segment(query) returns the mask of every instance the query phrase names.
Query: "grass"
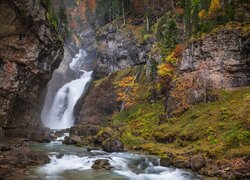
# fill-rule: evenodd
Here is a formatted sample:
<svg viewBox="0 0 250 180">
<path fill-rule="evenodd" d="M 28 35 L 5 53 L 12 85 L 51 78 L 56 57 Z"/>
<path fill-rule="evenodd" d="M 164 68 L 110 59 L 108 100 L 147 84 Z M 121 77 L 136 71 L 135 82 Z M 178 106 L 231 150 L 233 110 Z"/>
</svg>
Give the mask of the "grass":
<svg viewBox="0 0 250 180">
<path fill-rule="evenodd" d="M 166 152 L 184 153 L 189 151 L 196 152 L 201 152 L 207 154 L 212 157 L 221 158 L 227 158 L 250 155 L 250 88 L 242 88 L 231 90 L 218 91 L 219 99 L 217 101 L 204 104 L 198 104 L 177 117 L 165 119 L 165 123 L 159 126 L 159 115 L 164 113 L 164 108 L 163 101 L 158 101 L 154 103 L 150 103 L 150 91 L 151 85 L 144 79 L 139 82 L 139 90 L 138 92 L 140 99 L 135 105 L 128 109 L 114 114 L 111 120 L 113 126 L 119 127 L 122 134 L 121 137 L 127 148 L 134 148 L 140 146 L 143 150 L 148 151 L 153 154 L 157 154 L 163 157 Z M 172 136 L 175 140 L 171 140 Z M 145 77 L 142 72 L 142 77 Z"/>
<path fill-rule="evenodd" d="M 143 65 L 138 67 L 127 68 L 112 75 L 112 81 L 115 86 L 122 78 L 130 75 L 134 75 L 139 72 L 137 83 L 139 88 L 137 93 L 139 97 L 133 106 L 120 112 L 115 113 L 109 121 L 110 127 L 114 127 L 119 130 L 113 134 L 120 137 L 127 149 L 141 149 L 152 154 L 156 154 L 163 157 L 169 153 L 173 153 L 178 157 L 179 155 L 191 152 L 196 153 L 201 153 L 211 158 L 220 159 L 228 159 L 234 157 L 240 157 L 250 155 L 250 87 L 245 87 L 228 90 L 221 90 L 217 92 L 219 99 L 213 102 L 203 103 L 198 104 L 176 117 L 162 119 L 161 115 L 165 114 L 164 99 L 153 101 L 151 96 L 153 83 L 148 82 L 146 75 L 146 69 Z M 97 85 L 107 79 L 96 82 Z"/>
</svg>

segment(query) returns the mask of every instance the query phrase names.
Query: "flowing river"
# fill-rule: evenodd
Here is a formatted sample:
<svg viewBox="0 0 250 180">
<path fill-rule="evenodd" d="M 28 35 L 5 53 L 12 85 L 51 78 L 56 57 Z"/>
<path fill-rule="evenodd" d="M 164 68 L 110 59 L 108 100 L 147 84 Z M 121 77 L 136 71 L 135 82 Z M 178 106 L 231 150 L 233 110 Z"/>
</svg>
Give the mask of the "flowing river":
<svg viewBox="0 0 250 180">
<path fill-rule="evenodd" d="M 158 157 L 154 156 L 126 152 L 120 153 L 108 153 L 103 151 L 97 150 L 87 151 L 87 148 L 74 146 L 70 145 L 66 145 L 62 144 L 63 137 L 51 142 L 47 144 L 35 143 L 30 144 L 31 148 L 42 151 L 47 152 L 50 158 L 50 163 L 36 168 L 31 170 L 31 174 L 27 179 L 34 179 L 41 180 L 39 179 L 58 180 L 127 180 L 125 179 L 132 180 L 186 180 L 203 179 L 198 175 L 190 171 L 169 167 L 169 168 L 160 166 Z M 110 164 L 113 168 L 110 170 L 100 169 L 102 170 L 95 170 L 91 167 L 96 159 L 104 159 L 108 160 Z"/>
<path fill-rule="evenodd" d="M 67 134 L 65 136 L 58 138 L 50 143 L 46 144 L 32 143 L 30 145 L 32 149 L 34 149 L 46 152 L 50 158 L 50 163 L 33 169 L 31 170 L 30 175 L 27 179 L 35 179 L 42 180 L 46 179 L 51 180 L 121 180 L 125 179 L 134 180 L 180 180 L 201 179 L 197 174 L 188 171 L 175 168 L 160 167 L 159 158 L 154 156 L 139 154 L 135 154 L 126 152 L 120 153 L 109 153 L 98 150 L 87 151 L 87 148 L 73 146 L 62 144 L 62 141 Z M 78 54 L 72 60 L 68 68 L 80 75 L 62 86 L 57 92 L 53 98 L 50 108 L 46 108 L 48 103 L 45 103 L 42 118 L 44 124 L 52 129 L 63 129 L 70 128 L 74 123 L 74 114 L 73 116 L 74 107 L 80 97 L 85 93 L 87 85 L 91 79 L 92 71 L 87 72 L 81 69 L 81 65 L 86 60 L 87 54 L 84 50 L 80 50 Z M 111 167 L 111 170 L 107 170 L 103 169 L 99 170 L 94 170 L 92 167 L 96 160 L 101 160 L 108 161 Z M 46 98 L 50 101 L 50 96 Z"/>
</svg>

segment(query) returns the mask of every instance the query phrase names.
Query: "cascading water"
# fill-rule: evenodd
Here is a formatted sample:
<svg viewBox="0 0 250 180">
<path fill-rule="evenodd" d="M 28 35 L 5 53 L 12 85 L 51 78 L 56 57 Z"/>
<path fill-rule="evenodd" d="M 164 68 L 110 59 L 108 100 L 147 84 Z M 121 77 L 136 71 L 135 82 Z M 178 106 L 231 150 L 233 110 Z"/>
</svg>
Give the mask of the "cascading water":
<svg viewBox="0 0 250 180">
<path fill-rule="evenodd" d="M 148 155 L 136 154 L 126 152 L 118 153 L 108 153 L 100 150 L 96 150 L 88 151 L 86 148 L 82 147 L 71 146 L 62 144 L 61 140 L 62 140 L 64 136 L 69 134 L 65 134 L 62 138 L 58 138 L 58 139 L 48 144 L 32 144 L 33 148 L 37 148 L 44 151 L 48 152 L 50 159 L 50 163 L 39 167 L 35 169 L 32 173 L 33 177 L 27 178 L 28 179 L 44 179 L 53 180 L 58 179 L 62 180 L 73 179 L 96 180 L 167 180 L 199 180 L 204 178 L 194 173 L 184 170 L 171 167 L 164 167 L 160 165 L 160 161 L 157 157 Z M 99 169 L 98 171 L 93 169 L 92 165 L 94 164 L 96 160 L 108 160 L 112 168 L 111 170 Z"/>
<path fill-rule="evenodd" d="M 72 60 L 72 61 L 69 66 L 72 71 L 79 73 L 78 78 L 66 84 L 59 89 L 55 96 L 52 104 L 48 111 L 49 112 L 43 112 L 46 110 L 43 110 L 42 115 L 42 120 L 44 124 L 48 127 L 52 129 L 65 129 L 70 127 L 73 126 L 74 122 L 74 115 L 73 115 L 75 104 L 76 104 L 78 100 L 84 92 L 88 83 L 91 79 L 92 71 L 86 72 L 88 71 L 80 70 L 81 66 L 85 59 L 87 55 L 87 54 L 84 50 L 80 49 L 78 54 Z"/>
</svg>

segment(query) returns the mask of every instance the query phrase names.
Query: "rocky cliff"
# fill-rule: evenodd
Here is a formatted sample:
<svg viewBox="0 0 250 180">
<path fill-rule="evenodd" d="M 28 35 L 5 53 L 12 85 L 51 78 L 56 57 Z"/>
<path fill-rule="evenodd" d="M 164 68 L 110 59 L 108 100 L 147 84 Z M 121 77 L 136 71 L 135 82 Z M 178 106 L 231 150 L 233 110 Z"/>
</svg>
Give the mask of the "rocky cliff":
<svg viewBox="0 0 250 180">
<path fill-rule="evenodd" d="M 221 27 L 205 37 L 194 40 L 187 44 L 187 46 L 183 53 L 183 56 L 178 67 L 179 80 L 176 86 L 172 90 L 171 94 L 175 93 L 180 94 L 180 87 L 185 87 L 186 95 L 186 104 L 194 104 L 201 101 L 214 101 L 215 96 L 208 94 L 215 90 L 232 88 L 246 86 L 250 86 L 250 34 L 248 28 L 238 26 L 232 27 L 228 25 L 230 27 Z M 173 112 L 181 106 L 180 98 L 170 95 L 167 100 L 166 106 L 167 114 L 171 116 Z"/>
<path fill-rule="evenodd" d="M 138 43 L 138 41 L 135 37 L 132 30 L 128 28 L 119 28 L 119 24 L 122 24 L 118 22 L 115 24 L 109 24 L 97 30 L 98 49 L 97 56 L 97 61 L 96 65 L 94 69 L 94 73 L 96 78 L 101 78 L 106 76 L 113 72 L 123 69 L 141 64 L 145 64 L 147 61 L 147 54 L 150 50 L 152 45 L 150 42 L 143 44 Z"/>
<path fill-rule="evenodd" d="M 46 17 L 46 5 L 44 1 L 20 0 L 2 0 L 0 3 L 0 21 L 1 25 L 0 32 L 0 101 L 1 105 L 0 116 L 0 127 L 6 128 L 6 136 L 13 134 L 8 132 L 8 129 L 13 128 L 17 129 L 30 128 L 35 128 L 40 124 L 41 96 L 43 91 L 53 72 L 59 65 L 63 56 L 63 44 L 59 39 L 56 31 Z"/>
</svg>

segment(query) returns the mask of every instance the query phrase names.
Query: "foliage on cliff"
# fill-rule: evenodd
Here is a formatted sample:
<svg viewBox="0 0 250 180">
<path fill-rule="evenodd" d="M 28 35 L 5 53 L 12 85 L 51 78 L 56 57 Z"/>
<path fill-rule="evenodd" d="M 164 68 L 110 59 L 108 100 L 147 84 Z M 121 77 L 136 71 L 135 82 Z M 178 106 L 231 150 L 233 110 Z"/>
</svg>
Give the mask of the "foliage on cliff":
<svg viewBox="0 0 250 180">
<path fill-rule="evenodd" d="M 159 155 L 163 155 L 169 153 L 177 153 L 200 152 L 209 157 L 224 158 L 240 157 L 250 155 L 249 146 L 250 148 L 250 106 L 249 100 L 250 88 L 241 88 L 233 90 L 223 90 L 217 92 L 219 99 L 213 102 L 203 103 L 198 104 L 178 116 L 171 118 L 164 117 L 164 104 L 162 100 L 153 101 L 152 90 L 154 85 L 145 78 L 145 69 L 143 69 L 137 80 L 138 88 L 136 92 L 138 97 L 136 101 L 128 108 L 114 114 L 111 120 L 111 126 L 117 127 L 122 140 L 128 148 L 143 149 Z M 115 81 L 118 82 L 136 72 L 139 68 L 133 68 L 130 70 L 120 71 L 116 76 Z"/>
</svg>

